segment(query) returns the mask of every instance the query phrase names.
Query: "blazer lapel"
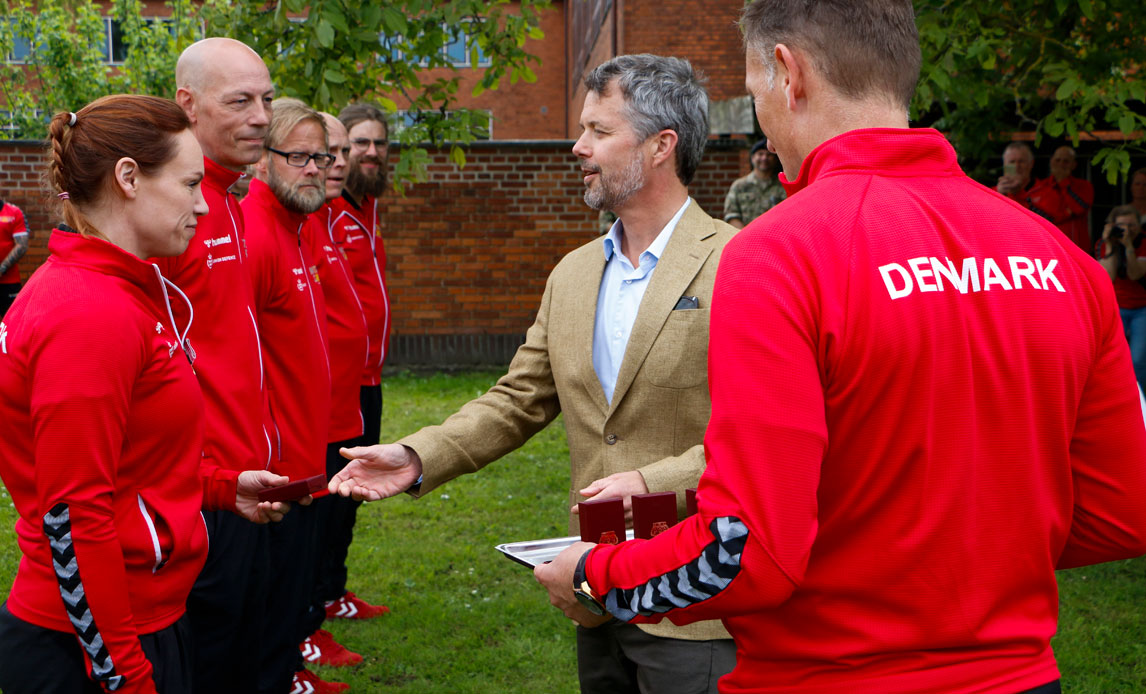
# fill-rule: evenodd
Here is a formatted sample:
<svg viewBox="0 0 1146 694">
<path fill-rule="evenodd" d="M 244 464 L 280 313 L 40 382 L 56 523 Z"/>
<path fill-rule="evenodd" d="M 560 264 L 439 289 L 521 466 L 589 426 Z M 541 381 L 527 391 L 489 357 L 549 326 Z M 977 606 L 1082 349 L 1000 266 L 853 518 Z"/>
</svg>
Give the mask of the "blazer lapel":
<svg viewBox="0 0 1146 694">
<path fill-rule="evenodd" d="M 712 247 L 703 245 L 701 241 L 715 233 L 710 219 L 700 208 L 696 201 L 692 199 L 672 235 L 656 267 L 638 311 L 622 362 L 609 411 L 614 411 L 627 392 L 671 312 L 712 251 Z"/>
<path fill-rule="evenodd" d="M 550 316 L 550 331 L 563 329 L 553 325 L 554 321 L 569 321 L 568 328 L 571 332 L 571 340 L 577 355 L 577 370 L 585 384 L 585 388 L 590 397 L 602 412 L 608 411 L 608 403 L 593 364 L 593 341 L 599 290 L 605 265 L 603 248 L 587 255 L 589 259 L 575 273 L 585 281 L 578 282 L 571 292 L 571 301 L 568 305 L 574 308 L 571 316 Z"/>
</svg>

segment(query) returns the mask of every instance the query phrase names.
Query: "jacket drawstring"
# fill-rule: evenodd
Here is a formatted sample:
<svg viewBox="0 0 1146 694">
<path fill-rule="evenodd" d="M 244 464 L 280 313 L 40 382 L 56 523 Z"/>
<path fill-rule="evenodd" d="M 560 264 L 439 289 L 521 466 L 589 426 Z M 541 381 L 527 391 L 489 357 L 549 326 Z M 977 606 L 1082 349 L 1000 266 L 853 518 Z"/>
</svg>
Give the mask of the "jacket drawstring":
<svg viewBox="0 0 1146 694">
<path fill-rule="evenodd" d="M 196 354 L 187 339 L 194 317 L 193 305 L 183 291 L 175 284 L 164 277 L 157 265 L 151 264 L 160 282 L 160 286 L 171 325 L 178 343 L 193 366 Z M 185 302 L 189 311 L 189 318 L 185 330 L 180 334 L 173 313 L 167 287 L 172 288 Z"/>
</svg>

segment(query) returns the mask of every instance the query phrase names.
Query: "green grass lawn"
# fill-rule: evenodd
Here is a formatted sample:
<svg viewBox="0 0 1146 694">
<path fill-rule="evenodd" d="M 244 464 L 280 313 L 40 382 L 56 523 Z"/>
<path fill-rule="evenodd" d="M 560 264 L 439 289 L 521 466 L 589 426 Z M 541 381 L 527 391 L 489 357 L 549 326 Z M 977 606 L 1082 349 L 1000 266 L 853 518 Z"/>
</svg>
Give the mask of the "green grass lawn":
<svg viewBox="0 0 1146 694">
<path fill-rule="evenodd" d="M 370 601 L 386 603 L 393 611 L 382 619 L 360 622 L 333 620 L 325 624 L 342 643 L 367 657 L 363 665 L 348 669 L 317 668 L 323 677 L 351 683 L 354 692 L 404 692 L 427 694 L 530 692 L 561 694 L 577 692 L 573 628 L 553 607 L 528 570 L 506 559 L 492 547 L 500 542 L 565 535 L 565 490 L 568 478 L 568 455 L 563 429 L 558 421 L 514 453 L 477 474 L 456 480 L 418 501 L 405 497 L 364 505 L 359 512 L 356 540 L 350 552 L 351 589 Z M 1054 642 L 1066 689 L 1070 694 L 1146 693 L 1146 558 L 1060 573 L 1062 616 L 1059 635 Z M 451 374 L 398 374 L 384 379 L 383 440 L 393 440 L 426 424 L 437 423 L 463 403 L 485 391 L 500 374 L 483 372 Z M 6 595 L 20 557 L 11 528 L 16 517 L 9 498 L 0 490 L 0 583 Z"/>
</svg>

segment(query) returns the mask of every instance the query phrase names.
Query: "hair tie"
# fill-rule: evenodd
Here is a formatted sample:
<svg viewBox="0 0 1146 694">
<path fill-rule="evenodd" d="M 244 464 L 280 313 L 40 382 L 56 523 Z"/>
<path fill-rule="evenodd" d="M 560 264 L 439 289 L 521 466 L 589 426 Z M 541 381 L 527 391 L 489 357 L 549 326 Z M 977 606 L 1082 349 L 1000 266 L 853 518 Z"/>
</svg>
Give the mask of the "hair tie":
<svg viewBox="0 0 1146 694">
<path fill-rule="evenodd" d="M 77 120 L 77 116 L 75 112 L 69 112 L 70 119 L 69 120 L 69 127 L 75 127 Z"/>
<path fill-rule="evenodd" d="M 58 193 L 57 197 L 61 200 L 69 200 L 70 198 L 69 194 L 67 191 L 63 191 L 65 192 Z"/>
</svg>

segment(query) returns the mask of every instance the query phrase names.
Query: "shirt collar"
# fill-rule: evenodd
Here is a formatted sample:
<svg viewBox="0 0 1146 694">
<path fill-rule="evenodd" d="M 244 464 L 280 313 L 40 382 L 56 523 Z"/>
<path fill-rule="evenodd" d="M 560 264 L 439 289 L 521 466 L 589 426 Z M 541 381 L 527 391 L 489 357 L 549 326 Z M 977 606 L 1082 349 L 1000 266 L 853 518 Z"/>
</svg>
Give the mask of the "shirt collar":
<svg viewBox="0 0 1146 694">
<path fill-rule="evenodd" d="M 675 228 L 690 203 L 691 198 L 687 198 L 683 204 L 660 232 L 644 253 L 648 253 L 658 260 L 663 253 Z M 622 221 L 619 217 L 612 226 L 603 241 L 603 249 L 606 261 L 609 261 L 620 246 L 623 227 Z"/>
</svg>

